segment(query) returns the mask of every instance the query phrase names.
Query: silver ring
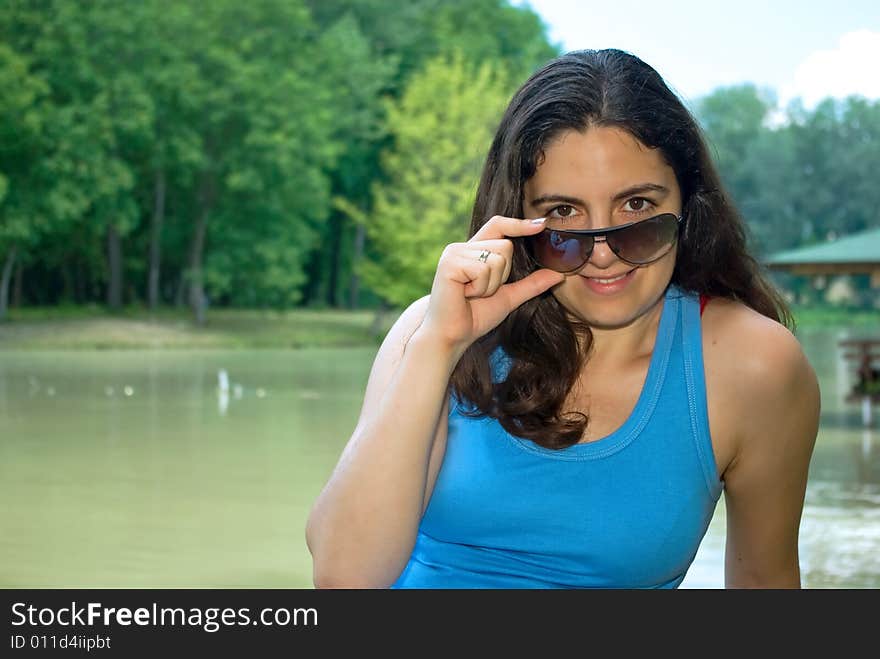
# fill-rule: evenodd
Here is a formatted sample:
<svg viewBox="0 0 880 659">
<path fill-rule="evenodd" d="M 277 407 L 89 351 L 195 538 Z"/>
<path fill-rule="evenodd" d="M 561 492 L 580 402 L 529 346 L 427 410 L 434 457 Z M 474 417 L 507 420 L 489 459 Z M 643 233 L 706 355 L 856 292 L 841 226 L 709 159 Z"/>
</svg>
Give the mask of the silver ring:
<svg viewBox="0 0 880 659">
<path fill-rule="evenodd" d="M 481 261 L 481 262 L 486 263 L 491 253 L 489 250 L 483 249 L 485 250 L 482 250 L 477 259 Z"/>
</svg>

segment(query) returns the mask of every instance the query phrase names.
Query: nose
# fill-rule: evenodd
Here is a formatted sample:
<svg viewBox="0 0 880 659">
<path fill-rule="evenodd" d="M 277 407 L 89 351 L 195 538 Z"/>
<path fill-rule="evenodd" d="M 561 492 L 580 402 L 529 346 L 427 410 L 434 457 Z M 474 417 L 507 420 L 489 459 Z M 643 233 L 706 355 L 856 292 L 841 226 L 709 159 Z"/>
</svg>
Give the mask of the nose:
<svg viewBox="0 0 880 659">
<path fill-rule="evenodd" d="M 616 254 L 610 249 L 604 236 L 597 236 L 594 241 L 594 245 L 588 263 L 599 269 L 603 270 L 612 266 L 615 262 L 619 260 Z"/>
</svg>

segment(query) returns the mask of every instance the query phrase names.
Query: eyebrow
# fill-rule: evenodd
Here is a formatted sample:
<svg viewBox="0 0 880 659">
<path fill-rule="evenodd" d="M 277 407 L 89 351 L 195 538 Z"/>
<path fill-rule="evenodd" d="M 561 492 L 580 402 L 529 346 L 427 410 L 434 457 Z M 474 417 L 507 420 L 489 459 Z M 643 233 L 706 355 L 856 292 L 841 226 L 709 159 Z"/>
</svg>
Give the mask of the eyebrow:
<svg viewBox="0 0 880 659">
<path fill-rule="evenodd" d="M 668 194 L 669 189 L 664 186 L 652 183 L 642 183 L 628 188 L 616 194 L 611 200 L 615 202 L 639 193 L 652 192 L 663 194 Z M 585 206 L 585 202 L 579 198 L 560 194 L 549 194 L 540 196 L 531 201 L 532 206 L 536 206 L 553 202 L 558 203 L 562 203 L 574 205 Z"/>
</svg>

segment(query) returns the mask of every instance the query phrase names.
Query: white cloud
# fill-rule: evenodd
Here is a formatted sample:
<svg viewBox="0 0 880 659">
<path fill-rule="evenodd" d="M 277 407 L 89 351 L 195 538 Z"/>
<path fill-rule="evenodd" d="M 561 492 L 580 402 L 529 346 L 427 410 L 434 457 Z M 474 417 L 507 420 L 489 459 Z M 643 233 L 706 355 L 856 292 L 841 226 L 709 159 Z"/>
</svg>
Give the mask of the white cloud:
<svg viewBox="0 0 880 659">
<path fill-rule="evenodd" d="M 880 75 L 876 72 L 880 58 L 880 33 L 867 30 L 859 30 L 842 35 L 837 49 L 816 51 L 808 56 L 798 67 L 791 82 L 782 86 L 779 93 L 780 103 L 783 107 L 791 100 L 799 96 L 807 108 L 812 108 L 825 97 L 843 98 L 849 95 L 861 95 L 871 99 L 880 99 Z"/>
</svg>

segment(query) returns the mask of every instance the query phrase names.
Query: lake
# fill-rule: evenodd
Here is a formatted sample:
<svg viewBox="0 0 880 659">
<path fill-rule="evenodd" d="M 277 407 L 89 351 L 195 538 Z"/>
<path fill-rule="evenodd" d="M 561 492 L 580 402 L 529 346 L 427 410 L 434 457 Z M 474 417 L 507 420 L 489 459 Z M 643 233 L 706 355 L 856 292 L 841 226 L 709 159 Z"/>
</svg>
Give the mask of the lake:
<svg viewBox="0 0 880 659">
<path fill-rule="evenodd" d="M 0 568 L 0 587 L 311 587 L 311 561 L 303 538 L 306 515 L 354 427 L 375 348 L 350 349 L 219 351 L 132 351 L 0 352 Z M 809 479 L 800 537 L 802 581 L 806 588 L 880 588 L 880 431 L 862 429 L 860 407 L 842 402 L 851 376 L 837 343 L 847 332 L 817 331 L 800 337 L 821 381 L 823 414 Z M 723 588 L 724 504 L 723 497 L 682 588 Z M 220 371 L 226 372 L 228 394 L 218 388 Z"/>
</svg>

